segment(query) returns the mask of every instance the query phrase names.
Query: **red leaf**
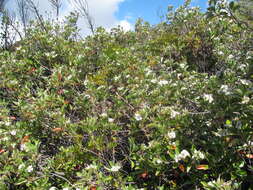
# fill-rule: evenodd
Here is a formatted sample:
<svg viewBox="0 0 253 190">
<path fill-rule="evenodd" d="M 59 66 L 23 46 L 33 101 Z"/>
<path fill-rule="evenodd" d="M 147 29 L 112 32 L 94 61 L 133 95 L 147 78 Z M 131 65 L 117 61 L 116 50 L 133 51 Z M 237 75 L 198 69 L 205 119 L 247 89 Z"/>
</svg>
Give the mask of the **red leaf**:
<svg viewBox="0 0 253 190">
<path fill-rule="evenodd" d="M 196 168 L 198 170 L 208 170 L 209 169 L 208 165 L 197 165 Z"/>
<path fill-rule="evenodd" d="M 62 132 L 63 130 L 63 128 L 56 128 L 52 129 L 52 131 L 57 133 L 58 132 Z"/>
<path fill-rule="evenodd" d="M 185 168 L 184 165 L 180 164 L 179 167 L 179 169 L 183 172 L 185 172 Z"/>
<path fill-rule="evenodd" d="M 0 154 L 4 153 L 6 151 L 4 149 L 0 149 Z"/>
<path fill-rule="evenodd" d="M 139 178 L 146 179 L 148 176 L 148 172 L 146 171 L 144 172 L 139 175 L 141 177 Z"/>
<path fill-rule="evenodd" d="M 23 137 L 21 141 L 21 144 L 23 144 L 27 142 L 29 142 L 29 140 L 30 136 L 28 135 L 27 135 Z"/>
</svg>

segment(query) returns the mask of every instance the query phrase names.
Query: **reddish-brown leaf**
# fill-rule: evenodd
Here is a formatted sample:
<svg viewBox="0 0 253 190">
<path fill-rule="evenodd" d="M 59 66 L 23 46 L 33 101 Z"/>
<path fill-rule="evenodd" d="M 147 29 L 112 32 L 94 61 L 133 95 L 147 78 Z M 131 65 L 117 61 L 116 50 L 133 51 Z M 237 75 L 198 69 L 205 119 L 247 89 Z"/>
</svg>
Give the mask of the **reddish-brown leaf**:
<svg viewBox="0 0 253 190">
<path fill-rule="evenodd" d="M 93 184 L 90 188 L 90 190 L 97 190 L 97 187 L 94 185 Z"/>
<path fill-rule="evenodd" d="M 21 144 L 23 144 L 27 142 L 29 142 L 29 140 L 30 136 L 28 135 L 27 135 L 23 137 L 21 141 Z"/>
<path fill-rule="evenodd" d="M 180 164 L 179 167 L 179 169 L 183 172 L 185 172 L 185 168 L 184 165 Z"/>
<path fill-rule="evenodd" d="M 4 149 L 0 149 L 0 154 L 4 153 L 6 151 Z"/>
<path fill-rule="evenodd" d="M 140 178 L 144 179 L 148 178 L 148 172 L 146 171 L 144 172 L 139 175 L 140 177 Z"/>
<path fill-rule="evenodd" d="M 57 133 L 58 132 L 62 132 L 63 130 L 63 128 L 53 128 L 52 131 Z"/>
<path fill-rule="evenodd" d="M 208 165 L 197 165 L 196 168 L 198 170 L 208 170 L 209 169 Z"/>
</svg>

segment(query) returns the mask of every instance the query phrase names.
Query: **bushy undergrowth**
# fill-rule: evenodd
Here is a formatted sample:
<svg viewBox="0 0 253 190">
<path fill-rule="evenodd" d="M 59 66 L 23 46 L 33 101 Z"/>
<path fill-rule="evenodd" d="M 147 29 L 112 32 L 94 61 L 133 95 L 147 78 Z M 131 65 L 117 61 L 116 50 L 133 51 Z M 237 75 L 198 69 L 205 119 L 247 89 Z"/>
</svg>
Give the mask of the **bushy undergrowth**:
<svg viewBox="0 0 253 190">
<path fill-rule="evenodd" d="M 252 32 L 242 27 L 228 16 L 216 15 L 209 17 L 197 8 L 190 8 L 186 5 L 168 14 L 168 20 L 155 26 L 144 23 L 140 20 L 136 23 L 135 30 L 126 32 L 117 27 L 109 32 L 99 27 L 94 35 L 87 37 L 83 40 L 76 40 L 78 32 L 75 24 L 76 20 L 74 15 L 68 18 L 63 26 L 46 24 L 47 32 L 43 32 L 34 22 L 27 36 L 14 50 L 0 52 L 0 189 L 88 189 L 92 190 L 117 189 L 127 190 L 138 189 L 232 189 L 247 188 L 252 182 L 253 141 L 252 134 L 253 103 L 252 98 L 253 89 L 252 80 Z"/>
</svg>

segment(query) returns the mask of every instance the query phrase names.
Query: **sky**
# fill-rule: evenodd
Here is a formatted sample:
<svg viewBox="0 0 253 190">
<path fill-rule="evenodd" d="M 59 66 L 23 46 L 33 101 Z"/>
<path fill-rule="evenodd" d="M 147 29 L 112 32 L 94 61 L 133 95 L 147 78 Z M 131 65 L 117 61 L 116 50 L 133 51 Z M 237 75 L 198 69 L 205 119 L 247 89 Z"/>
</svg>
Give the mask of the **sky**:
<svg viewBox="0 0 253 190">
<path fill-rule="evenodd" d="M 183 4 L 184 0 L 87 0 L 89 6 L 89 10 L 90 14 L 93 18 L 96 26 L 102 26 L 108 30 L 118 25 L 122 26 L 124 30 L 129 30 L 133 29 L 135 22 L 138 18 L 142 18 L 145 21 L 147 21 L 152 24 L 156 24 L 160 22 L 165 14 L 166 15 L 168 5 L 172 5 L 176 8 Z M 51 14 L 53 16 L 51 4 L 46 0 L 35 0 L 38 4 L 40 13 L 49 18 Z M 61 19 L 68 15 L 71 10 L 72 12 L 75 6 L 69 2 L 72 0 L 62 0 L 62 6 L 60 11 L 61 15 Z M 198 6 L 204 11 L 207 7 L 207 0 L 192 0 L 192 6 Z M 17 8 L 16 4 L 16 0 L 9 0 L 5 6 L 11 11 L 15 11 Z M 78 24 L 84 34 L 90 33 L 88 30 L 84 20 L 79 20 Z"/>
</svg>

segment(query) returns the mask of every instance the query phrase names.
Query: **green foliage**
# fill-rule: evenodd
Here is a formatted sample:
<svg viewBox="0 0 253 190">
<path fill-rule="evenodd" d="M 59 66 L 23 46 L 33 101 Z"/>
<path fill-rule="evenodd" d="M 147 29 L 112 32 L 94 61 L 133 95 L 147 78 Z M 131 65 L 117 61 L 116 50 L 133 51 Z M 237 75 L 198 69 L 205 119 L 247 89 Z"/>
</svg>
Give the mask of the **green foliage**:
<svg viewBox="0 0 253 190">
<path fill-rule="evenodd" d="M 95 34 L 82 40 L 78 39 L 78 30 L 76 26 L 77 17 L 74 13 L 68 17 L 63 25 L 45 22 L 46 32 L 34 22 L 30 27 L 26 38 L 13 51 L 1 51 L 0 57 L 0 189 L 7 189 L 126 189 L 237 189 L 249 186 L 252 182 L 252 161 L 253 157 L 252 120 L 253 114 L 252 87 L 252 59 L 253 53 L 251 47 L 253 34 L 245 31 L 243 27 L 228 15 L 218 14 L 217 9 L 228 4 L 211 5 L 208 13 L 204 14 L 197 8 L 190 8 L 188 0 L 181 8 L 169 12 L 167 22 L 152 26 L 141 20 L 136 21 L 135 30 L 126 32 L 119 28 L 114 28 L 109 32 L 102 28 L 97 28 Z"/>
</svg>

